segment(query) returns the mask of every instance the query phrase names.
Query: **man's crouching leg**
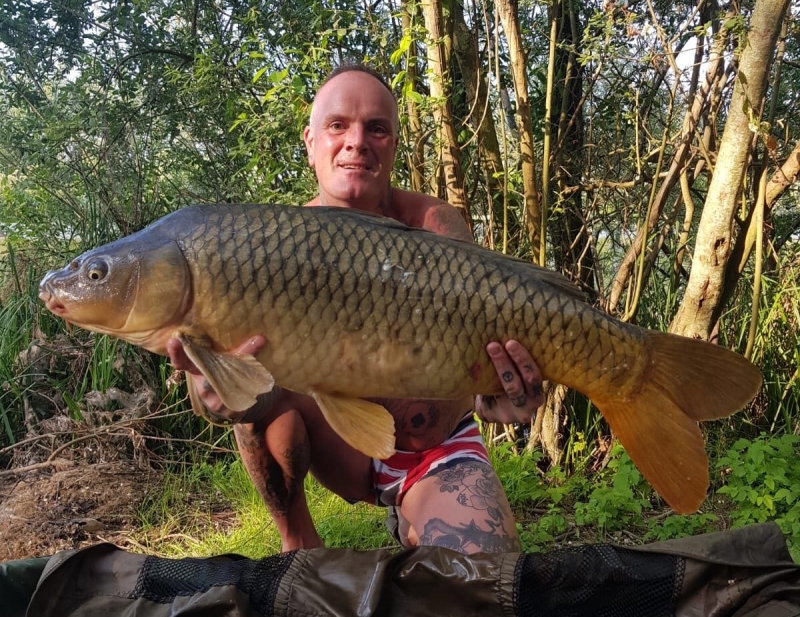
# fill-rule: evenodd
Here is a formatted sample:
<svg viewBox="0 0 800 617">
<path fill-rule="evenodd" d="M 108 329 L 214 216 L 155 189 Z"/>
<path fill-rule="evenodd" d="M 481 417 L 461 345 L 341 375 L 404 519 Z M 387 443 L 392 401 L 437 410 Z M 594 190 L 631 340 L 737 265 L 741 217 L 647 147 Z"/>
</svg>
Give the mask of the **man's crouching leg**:
<svg viewBox="0 0 800 617">
<path fill-rule="evenodd" d="M 399 522 L 399 534 L 404 546 L 426 545 L 444 547 L 468 554 L 483 552 L 491 553 L 520 551 L 520 542 L 513 514 L 498 475 L 488 462 L 468 459 L 456 462 L 445 469 L 433 471 L 410 488 L 397 511 Z"/>
<path fill-rule="evenodd" d="M 282 551 L 323 547 L 323 543 L 316 530 L 307 505 L 304 487 L 304 480 L 310 469 L 310 442 L 303 418 L 298 411 L 291 409 L 269 420 L 258 420 L 253 423 L 235 425 L 234 432 L 242 461 L 258 492 L 276 523 L 282 542 Z"/>
</svg>

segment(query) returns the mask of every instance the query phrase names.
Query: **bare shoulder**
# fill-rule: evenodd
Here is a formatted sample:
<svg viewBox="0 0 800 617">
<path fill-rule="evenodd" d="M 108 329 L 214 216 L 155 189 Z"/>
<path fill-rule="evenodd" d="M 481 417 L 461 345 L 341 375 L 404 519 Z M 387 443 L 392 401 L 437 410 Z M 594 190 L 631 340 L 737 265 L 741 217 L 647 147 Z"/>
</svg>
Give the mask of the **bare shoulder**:
<svg viewBox="0 0 800 617">
<path fill-rule="evenodd" d="M 461 212 L 456 208 L 444 201 L 433 196 L 397 189 L 393 189 L 393 206 L 400 215 L 403 222 L 410 226 L 427 230 L 442 235 L 463 240 L 474 241 L 473 236 Z"/>
</svg>

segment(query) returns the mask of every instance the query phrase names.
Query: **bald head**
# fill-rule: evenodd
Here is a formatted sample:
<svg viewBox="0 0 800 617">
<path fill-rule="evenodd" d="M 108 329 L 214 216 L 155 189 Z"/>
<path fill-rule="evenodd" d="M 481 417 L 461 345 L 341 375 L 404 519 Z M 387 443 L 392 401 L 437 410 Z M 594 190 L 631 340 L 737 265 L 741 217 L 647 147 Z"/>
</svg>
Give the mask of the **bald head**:
<svg viewBox="0 0 800 617">
<path fill-rule="evenodd" d="M 397 102 L 386 81 L 376 71 L 362 64 L 345 64 L 334 69 L 321 85 L 317 92 L 310 113 L 309 124 L 313 129 L 321 116 L 319 109 L 326 109 L 331 102 L 341 102 L 340 99 L 346 99 L 350 102 L 359 101 L 375 108 L 383 108 L 383 116 L 388 114 L 395 137 L 399 131 L 399 122 Z"/>
<path fill-rule="evenodd" d="M 321 86 L 315 98 L 309 124 L 303 132 L 309 164 L 314 168 L 320 190 L 318 202 L 322 204 L 350 207 L 377 212 L 386 201 L 398 143 L 399 126 L 398 109 L 395 98 L 382 80 L 363 70 L 346 70 L 332 76 Z"/>
</svg>

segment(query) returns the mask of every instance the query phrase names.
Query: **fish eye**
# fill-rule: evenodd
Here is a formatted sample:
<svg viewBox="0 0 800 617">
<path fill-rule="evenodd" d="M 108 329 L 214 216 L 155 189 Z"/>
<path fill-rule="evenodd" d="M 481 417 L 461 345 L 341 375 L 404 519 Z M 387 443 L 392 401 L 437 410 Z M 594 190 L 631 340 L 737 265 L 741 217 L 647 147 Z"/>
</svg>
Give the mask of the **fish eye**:
<svg viewBox="0 0 800 617">
<path fill-rule="evenodd" d="M 87 264 L 86 270 L 87 276 L 90 280 L 97 281 L 102 280 L 108 274 L 108 267 L 106 262 L 102 260 L 95 260 Z"/>
</svg>

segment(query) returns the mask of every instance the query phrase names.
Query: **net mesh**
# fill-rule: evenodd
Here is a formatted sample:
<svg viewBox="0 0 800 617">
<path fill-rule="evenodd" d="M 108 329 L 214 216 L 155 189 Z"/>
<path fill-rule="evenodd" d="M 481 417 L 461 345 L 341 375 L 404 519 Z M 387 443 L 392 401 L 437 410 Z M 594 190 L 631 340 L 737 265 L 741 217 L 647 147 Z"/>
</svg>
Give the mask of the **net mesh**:
<svg viewBox="0 0 800 617">
<path fill-rule="evenodd" d="M 187 558 L 178 560 L 153 557 L 149 557 L 145 560 L 132 595 L 165 604 L 173 602 L 176 597 L 193 595 L 206 592 L 213 587 L 232 586 L 249 595 L 252 608 L 264 615 L 271 615 L 279 583 L 289 567 L 294 556 L 294 551 L 257 560 L 253 560 L 232 556 L 216 560 Z"/>
<path fill-rule="evenodd" d="M 597 545 L 561 549 L 544 555 L 527 554 L 517 567 L 514 600 L 518 616 L 524 617 L 639 617 L 646 615 L 652 617 L 672 617 L 683 579 L 684 561 L 676 556 L 635 551 L 607 545 Z"/>
</svg>

